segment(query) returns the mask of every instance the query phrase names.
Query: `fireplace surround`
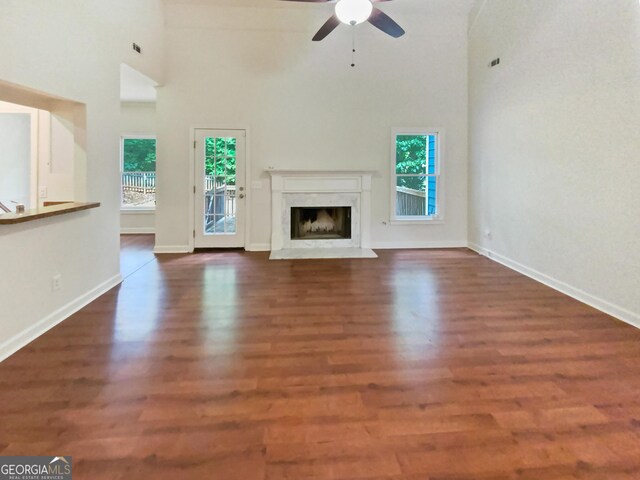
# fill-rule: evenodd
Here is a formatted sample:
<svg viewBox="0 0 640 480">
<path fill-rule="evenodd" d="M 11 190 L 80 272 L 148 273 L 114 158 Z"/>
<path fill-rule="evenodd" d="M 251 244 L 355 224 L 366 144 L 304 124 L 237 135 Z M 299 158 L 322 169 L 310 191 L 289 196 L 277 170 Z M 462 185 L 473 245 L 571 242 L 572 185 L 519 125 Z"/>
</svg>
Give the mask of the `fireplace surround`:
<svg viewBox="0 0 640 480">
<path fill-rule="evenodd" d="M 272 203 L 272 226 L 271 249 L 272 253 L 284 250 L 313 249 L 321 249 L 326 253 L 327 249 L 351 249 L 354 257 L 376 256 L 370 249 L 371 183 L 372 171 L 313 171 L 269 170 L 271 177 Z M 341 227 L 336 229 L 334 224 L 341 221 Z M 287 258 L 277 254 L 275 258 Z M 305 229 L 309 231 L 300 234 Z"/>
</svg>

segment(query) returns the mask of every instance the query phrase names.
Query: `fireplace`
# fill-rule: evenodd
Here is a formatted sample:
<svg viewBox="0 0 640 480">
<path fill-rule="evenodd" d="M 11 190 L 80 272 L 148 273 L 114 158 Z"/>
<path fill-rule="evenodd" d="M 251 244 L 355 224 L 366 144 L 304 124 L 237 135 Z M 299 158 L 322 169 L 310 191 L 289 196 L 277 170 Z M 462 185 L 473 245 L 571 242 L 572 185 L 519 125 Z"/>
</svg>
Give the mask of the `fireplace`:
<svg viewBox="0 0 640 480">
<path fill-rule="evenodd" d="M 371 178 L 374 172 L 364 171 L 298 171 L 270 169 L 272 225 L 271 234 L 271 259 L 328 258 L 375 258 L 376 254 L 370 248 L 371 196 Z"/>
<path fill-rule="evenodd" d="M 351 239 L 351 207 L 347 206 L 328 206 L 326 207 L 291 207 L 291 227 L 290 231 L 292 240 L 324 240 Z"/>
</svg>

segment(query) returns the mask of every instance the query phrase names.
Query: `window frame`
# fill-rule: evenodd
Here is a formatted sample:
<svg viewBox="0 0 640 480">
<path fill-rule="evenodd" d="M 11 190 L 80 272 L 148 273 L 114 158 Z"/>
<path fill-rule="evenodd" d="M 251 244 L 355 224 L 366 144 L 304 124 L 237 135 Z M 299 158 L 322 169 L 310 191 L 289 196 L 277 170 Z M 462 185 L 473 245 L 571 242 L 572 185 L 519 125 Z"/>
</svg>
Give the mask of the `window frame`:
<svg viewBox="0 0 640 480">
<path fill-rule="evenodd" d="M 120 185 L 120 211 L 126 213 L 133 213 L 131 214 L 140 213 L 153 212 L 156 210 L 156 206 L 150 207 L 145 207 L 127 206 L 123 204 L 123 191 L 122 178 L 124 171 L 124 146 L 125 140 L 134 139 L 152 139 L 156 141 L 156 183 L 157 181 L 157 136 L 152 134 L 124 134 L 120 136 L 120 172 L 119 179 Z"/>
<path fill-rule="evenodd" d="M 401 225 L 427 225 L 440 224 L 444 223 L 444 173 L 443 169 L 444 143 L 445 136 L 444 129 L 440 128 L 427 128 L 410 127 L 406 128 L 393 128 L 391 133 L 390 160 L 390 224 Z M 397 137 L 403 135 L 417 135 L 436 136 L 435 163 L 435 174 L 414 174 L 418 176 L 434 177 L 436 180 L 436 215 L 412 216 L 397 216 L 397 204 L 396 191 L 398 174 L 396 172 L 396 153 Z"/>
</svg>

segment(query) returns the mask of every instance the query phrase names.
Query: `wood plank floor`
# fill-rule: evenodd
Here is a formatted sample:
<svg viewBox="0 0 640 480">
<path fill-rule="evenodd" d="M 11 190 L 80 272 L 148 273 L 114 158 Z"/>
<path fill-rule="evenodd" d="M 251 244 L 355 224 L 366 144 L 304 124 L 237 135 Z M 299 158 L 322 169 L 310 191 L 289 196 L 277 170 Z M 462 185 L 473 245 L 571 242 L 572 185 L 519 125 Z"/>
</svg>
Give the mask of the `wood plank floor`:
<svg viewBox="0 0 640 480">
<path fill-rule="evenodd" d="M 617 480 L 640 479 L 640 332 L 468 250 L 381 251 L 379 260 L 268 261 L 266 253 L 225 252 L 161 257 L 132 270 L 124 283 L 0 364 L 0 455 L 73 455 L 75 480 L 184 479 L 245 480 L 313 479 L 428 480 L 551 480 L 570 479 Z M 143 239 L 130 239 L 129 246 L 148 256 Z M 130 249 L 128 265 L 137 265 Z"/>
<path fill-rule="evenodd" d="M 135 235 L 130 234 L 126 235 L 121 235 L 121 246 L 120 267 L 123 278 L 127 277 L 148 263 L 155 261 L 155 257 L 153 253 L 153 249 L 155 241 L 155 235 L 151 234 L 139 234 Z"/>
</svg>

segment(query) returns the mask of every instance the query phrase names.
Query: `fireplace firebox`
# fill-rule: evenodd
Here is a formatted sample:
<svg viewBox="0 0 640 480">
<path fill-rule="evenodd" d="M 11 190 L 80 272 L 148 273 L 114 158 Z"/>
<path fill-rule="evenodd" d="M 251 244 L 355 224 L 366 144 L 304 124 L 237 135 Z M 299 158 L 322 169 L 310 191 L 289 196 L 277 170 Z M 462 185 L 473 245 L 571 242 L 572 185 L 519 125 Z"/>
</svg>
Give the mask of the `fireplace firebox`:
<svg viewBox="0 0 640 480">
<path fill-rule="evenodd" d="M 291 207 L 291 240 L 314 240 L 351 239 L 351 207 Z"/>
</svg>

